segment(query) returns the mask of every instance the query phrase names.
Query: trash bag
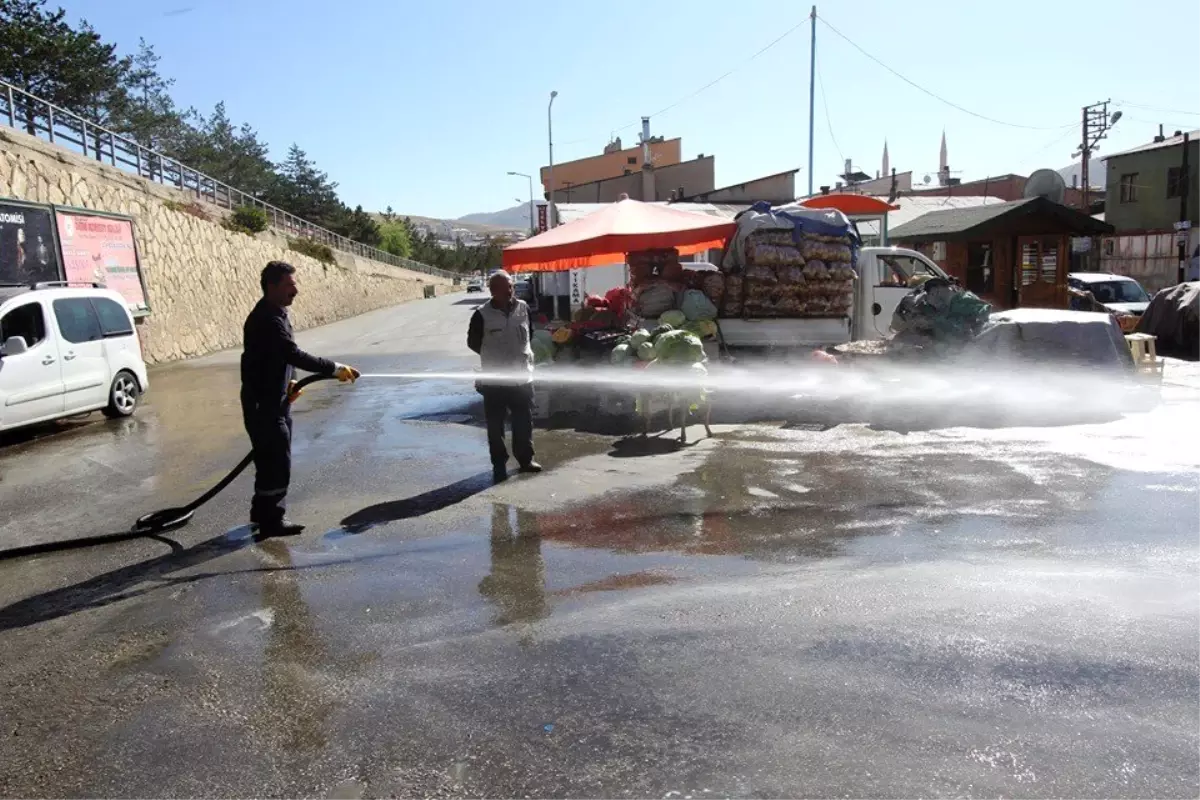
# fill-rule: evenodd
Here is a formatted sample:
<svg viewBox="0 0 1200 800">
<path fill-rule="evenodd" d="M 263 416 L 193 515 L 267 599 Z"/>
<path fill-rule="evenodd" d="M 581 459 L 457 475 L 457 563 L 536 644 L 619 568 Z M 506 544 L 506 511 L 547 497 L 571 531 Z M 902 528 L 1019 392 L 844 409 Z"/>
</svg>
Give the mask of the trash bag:
<svg viewBox="0 0 1200 800">
<path fill-rule="evenodd" d="M 988 320 L 992 307 L 971 292 L 962 289 L 941 278 L 931 278 L 902 298 L 893 315 L 891 328 L 898 333 L 911 332 L 939 341 L 965 342 L 978 335 Z"/>
<path fill-rule="evenodd" d="M 680 310 L 688 321 L 705 320 L 711 320 L 716 318 L 718 310 L 715 304 L 700 290 L 691 289 L 684 292 L 681 301 Z"/>
</svg>

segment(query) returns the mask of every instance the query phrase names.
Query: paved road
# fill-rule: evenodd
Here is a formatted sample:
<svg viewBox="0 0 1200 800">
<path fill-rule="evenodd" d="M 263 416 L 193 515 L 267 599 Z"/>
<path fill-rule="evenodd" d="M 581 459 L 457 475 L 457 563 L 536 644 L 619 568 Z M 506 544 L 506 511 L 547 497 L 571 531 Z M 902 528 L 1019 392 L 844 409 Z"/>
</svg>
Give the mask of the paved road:
<svg viewBox="0 0 1200 800">
<path fill-rule="evenodd" d="M 1163 408 L 1107 424 L 1039 429 L 888 431 L 852 424 L 821 431 L 765 425 L 721 426 L 712 440 L 650 454 L 574 430 L 539 431 L 538 448 L 549 472 L 490 487 L 484 439 L 470 385 L 366 382 L 315 389 L 298 405 L 294 515 L 313 526 L 302 538 L 255 543 L 241 526 L 250 486 L 244 477 L 184 529 L 166 536 L 0 562 L 0 795 L 13 796 L 830 796 L 1196 797 L 1200 789 L 1197 496 L 1196 388 L 1168 387 Z M 190 500 L 245 452 L 236 406 L 236 360 L 226 355 L 156 372 L 150 402 L 132 422 L 79 424 L 0 445 L 0 548 L 121 531 L 141 512 Z M 379 372 L 469 367 L 462 345 L 469 308 L 458 297 L 415 303 L 301 335 L 306 347 Z"/>
</svg>

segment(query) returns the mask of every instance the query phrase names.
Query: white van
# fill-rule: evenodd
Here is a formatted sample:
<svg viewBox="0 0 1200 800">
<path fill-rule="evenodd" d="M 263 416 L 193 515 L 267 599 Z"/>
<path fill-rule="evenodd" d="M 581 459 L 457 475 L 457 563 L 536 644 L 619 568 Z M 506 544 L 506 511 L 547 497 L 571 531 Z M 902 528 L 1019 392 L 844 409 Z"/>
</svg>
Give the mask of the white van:
<svg viewBox="0 0 1200 800">
<path fill-rule="evenodd" d="M 121 295 L 100 287 L 78 288 L 57 284 L 37 284 L 33 286 L 0 285 L 0 431 L 100 410 L 111 418 L 131 416 L 150 383 L 133 320 Z"/>
</svg>

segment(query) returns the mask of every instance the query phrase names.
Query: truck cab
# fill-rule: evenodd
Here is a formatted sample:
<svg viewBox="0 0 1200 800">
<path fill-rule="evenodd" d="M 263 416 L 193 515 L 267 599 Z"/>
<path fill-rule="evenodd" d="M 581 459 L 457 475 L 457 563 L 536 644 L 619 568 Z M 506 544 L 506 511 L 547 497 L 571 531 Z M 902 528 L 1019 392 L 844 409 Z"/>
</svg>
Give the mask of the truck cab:
<svg viewBox="0 0 1200 800">
<path fill-rule="evenodd" d="M 855 283 L 855 298 L 850 314 L 842 317 L 814 318 L 725 318 L 718 320 L 725 345 L 732 348 L 747 347 L 787 348 L 835 346 L 854 340 L 882 339 L 889 335 L 892 317 L 902 298 L 930 276 L 950 280 L 946 273 L 926 256 L 914 250 L 896 247 L 869 247 L 859 249 L 856 264 L 858 277 Z"/>
</svg>

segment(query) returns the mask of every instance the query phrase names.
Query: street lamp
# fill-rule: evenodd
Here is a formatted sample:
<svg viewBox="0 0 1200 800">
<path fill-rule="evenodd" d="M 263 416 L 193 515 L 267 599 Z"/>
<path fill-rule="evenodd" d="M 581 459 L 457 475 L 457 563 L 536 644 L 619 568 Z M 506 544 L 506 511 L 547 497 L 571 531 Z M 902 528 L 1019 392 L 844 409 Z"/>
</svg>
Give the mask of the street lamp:
<svg viewBox="0 0 1200 800">
<path fill-rule="evenodd" d="M 548 177 L 548 182 L 549 186 L 548 195 L 548 201 L 549 205 L 548 214 L 549 218 L 548 225 L 552 229 L 556 224 L 555 203 L 554 205 L 555 188 L 553 176 L 553 167 L 554 163 L 553 156 L 552 117 L 552 108 L 554 100 L 557 96 L 557 90 L 551 92 L 547 111 L 548 125 L 549 158 Z"/>
<path fill-rule="evenodd" d="M 529 185 L 529 204 L 530 226 L 531 235 L 537 231 L 535 221 L 535 210 L 532 185 L 532 176 L 528 174 L 514 171 L 509 171 L 506 173 L 510 176 L 527 177 Z"/>
</svg>

